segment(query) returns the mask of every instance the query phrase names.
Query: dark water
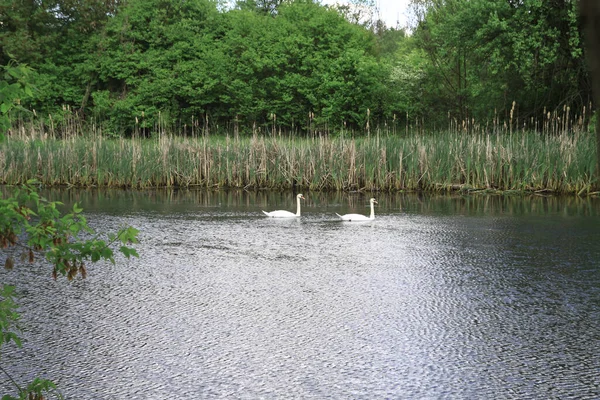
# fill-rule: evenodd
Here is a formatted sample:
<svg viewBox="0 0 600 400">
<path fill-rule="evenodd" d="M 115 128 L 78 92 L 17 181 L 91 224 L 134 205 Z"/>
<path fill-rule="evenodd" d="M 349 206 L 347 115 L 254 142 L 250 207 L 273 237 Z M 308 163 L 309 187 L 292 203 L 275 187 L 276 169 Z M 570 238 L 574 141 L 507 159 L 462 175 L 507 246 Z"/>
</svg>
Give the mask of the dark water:
<svg viewBox="0 0 600 400">
<path fill-rule="evenodd" d="M 368 196 L 306 193 L 301 220 L 275 220 L 264 217 L 259 210 L 296 209 L 292 193 L 203 192 L 49 192 L 49 197 L 67 202 L 81 201 L 94 228 L 113 230 L 125 223 L 142 229 L 139 259 L 88 268 L 88 280 L 72 282 L 50 280 L 50 268 L 38 264 L 0 273 L 0 281 L 17 285 L 20 292 L 26 341 L 22 349 L 3 345 L 1 365 L 21 382 L 39 375 L 54 379 L 68 399 L 172 399 L 211 398 L 461 399 L 600 399 L 600 199 L 541 197 L 379 195 L 375 221 L 364 223 L 339 222 L 334 213 L 368 213 Z M 8 393 L 10 384 L 0 376 L 0 394 Z"/>
</svg>

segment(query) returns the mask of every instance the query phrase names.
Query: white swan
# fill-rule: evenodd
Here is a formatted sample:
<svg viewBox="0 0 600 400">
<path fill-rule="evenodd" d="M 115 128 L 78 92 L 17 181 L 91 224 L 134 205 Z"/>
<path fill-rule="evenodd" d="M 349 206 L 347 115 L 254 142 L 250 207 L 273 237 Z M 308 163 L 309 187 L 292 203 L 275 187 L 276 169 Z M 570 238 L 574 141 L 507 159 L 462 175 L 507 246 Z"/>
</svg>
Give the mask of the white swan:
<svg viewBox="0 0 600 400">
<path fill-rule="evenodd" d="M 262 211 L 264 214 L 270 217 L 277 218 L 291 218 L 300 217 L 301 215 L 301 208 L 300 201 L 301 199 L 305 199 L 303 195 L 301 194 L 296 195 L 297 201 L 297 211 L 295 214 L 291 212 L 284 210 L 278 210 L 270 212 Z"/>
<path fill-rule="evenodd" d="M 364 215 L 358 214 L 350 214 L 340 215 L 336 213 L 336 215 L 345 221 L 363 221 L 374 220 L 375 216 L 374 209 L 374 204 L 378 204 L 375 198 L 371 198 L 370 201 L 370 207 L 371 209 L 370 216 L 368 217 Z"/>
</svg>

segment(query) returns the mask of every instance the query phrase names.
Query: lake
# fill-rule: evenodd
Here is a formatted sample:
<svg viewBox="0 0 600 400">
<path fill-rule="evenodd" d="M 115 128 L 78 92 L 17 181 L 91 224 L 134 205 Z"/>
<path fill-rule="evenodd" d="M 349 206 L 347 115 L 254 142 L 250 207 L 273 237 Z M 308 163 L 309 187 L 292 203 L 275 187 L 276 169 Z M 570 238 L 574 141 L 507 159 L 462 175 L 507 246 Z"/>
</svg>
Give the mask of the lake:
<svg viewBox="0 0 600 400">
<path fill-rule="evenodd" d="M 40 263 L 0 272 L 0 281 L 18 286 L 22 305 L 23 349 L 3 345 L 1 365 L 21 383 L 38 375 L 53 379 L 67 399 L 323 399 L 596 399 L 600 397 L 600 198 L 476 195 L 377 194 L 376 220 L 363 223 L 341 222 L 334 213 L 367 213 L 370 194 L 306 193 L 301 219 L 279 220 L 265 217 L 260 210 L 284 209 L 295 212 L 295 193 L 227 191 L 105 191 L 55 190 L 44 192 L 50 199 L 81 203 L 93 228 L 114 231 L 125 223 L 140 229 L 139 259 L 89 266 L 87 280 L 51 280 L 51 268 Z M 3 374 L 0 379 L 0 395 L 13 390 Z"/>
</svg>

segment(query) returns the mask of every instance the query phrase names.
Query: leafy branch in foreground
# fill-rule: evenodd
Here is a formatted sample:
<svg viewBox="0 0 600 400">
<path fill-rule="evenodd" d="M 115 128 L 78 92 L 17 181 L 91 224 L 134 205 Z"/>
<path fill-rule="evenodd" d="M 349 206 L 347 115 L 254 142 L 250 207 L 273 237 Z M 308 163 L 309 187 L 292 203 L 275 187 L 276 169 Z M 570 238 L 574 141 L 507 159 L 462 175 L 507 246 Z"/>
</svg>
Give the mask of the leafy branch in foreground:
<svg viewBox="0 0 600 400">
<path fill-rule="evenodd" d="M 115 264 L 113 246 L 116 242 L 122 245 L 118 250 L 127 257 L 138 255 L 135 249 L 125 246 L 131 243 L 137 243 L 138 230 L 131 227 L 122 228 L 117 234 L 108 234 L 108 241 L 99 239 L 82 214 L 83 209 L 75 204 L 70 213 L 61 216 L 57 207 L 63 203 L 52 202 L 40 196 L 33 186 L 33 182 L 29 182 L 7 199 L 0 199 L 0 245 L 5 249 L 12 246 L 20 246 L 23 250 L 20 257 L 22 261 L 28 260 L 31 264 L 36 258 L 36 254 L 43 254 L 48 262 L 53 265 L 53 275 L 55 279 L 59 273 L 71 280 L 79 274 L 85 279 L 86 275 L 85 261 L 96 262 L 105 259 Z M 5 268 L 12 269 L 15 262 L 13 254 L 5 259 Z M 26 242 L 22 244 L 18 238 L 26 233 Z M 85 240 L 82 235 L 96 235 Z"/>
<path fill-rule="evenodd" d="M 13 342 L 19 347 L 21 347 L 21 340 L 15 331 L 20 330 L 17 324 L 19 317 L 17 310 L 18 306 L 15 301 L 14 286 L 4 285 L 0 290 L 0 346 L 5 343 Z M 56 385 L 50 381 L 45 379 L 35 378 L 27 387 L 22 388 L 2 366 L 0 366 L 0 371 L 7 376 L 9 380 L 18 390 L 19 397 L 13 397 L 9 395 L 4 395 L 1 400 L 40 400 L 44 399 L 44 393 L 56 393 L 58 398 L 63 398 L 56 390 Z"/>
<path fill-rule="evenodd" d="M 86 262 L 95 262 L 105 260 L 115 263 L 113 246 L 121 245 L 117 250 L 127 257 L 138 256 L 137 250 L 127 245 L 137 243 L 138 230 L 132 227 L 126 227 L 113 234 L 108 234 L 108 240 L 101 240 L 98 234 L 89 226 L 81 208 L 76 203 L 70 212 L 62 215 L 57 207 L 63 203 L 50 201 L 39 195 L 34 186 L 34 182 L 29 182 L 21 188 L 14 190 L 9 198 L 0 198 L 0 246 L 5 254 L 4 267 L 9 270 L 15 268 L 15 256 L 20 254 L 19 261 L 32 263 L 42 256 L 53 266 L 52 276 L 56 279 L 59 273 L 71 281 L 79 274 L 83 279 L 87 275 Z M 19 328 L 17 324 L 19 317 L 13 286 L 3 285 L 0 291 L 0 346 L 12 342 L 21 348 L 21 340 L 18 335 Z M 17 389 L 19 397 L 3 396 L 1 400 L 24 399 L 44 399 L 45 394 L 54 394 L 61 399 L 53 382 L 37 378 L 24 388 L 18 385 L 8 372 L 0 366 L 0 371 L 7 376 Z"/>
</svg>

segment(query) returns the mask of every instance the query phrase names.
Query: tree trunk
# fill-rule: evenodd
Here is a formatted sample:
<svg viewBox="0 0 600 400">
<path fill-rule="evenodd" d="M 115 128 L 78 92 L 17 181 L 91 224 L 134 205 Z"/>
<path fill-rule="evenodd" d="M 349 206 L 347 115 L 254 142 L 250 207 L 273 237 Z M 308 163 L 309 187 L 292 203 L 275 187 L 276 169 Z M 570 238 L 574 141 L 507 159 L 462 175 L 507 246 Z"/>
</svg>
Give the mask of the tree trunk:
<svg viewBox="0 0 600 400">
<path fill-rule="evenodd" d="M 591 75 L 594 100 L 596 111 L 596 140 L 597 154 L 596 175 L 595 184 L 596 188 L 600 188 L 600 2 L 597 0 L 580 0 L 580 10 L 584 26 L 584 37 L 590 73 Z"/>
</svg>

